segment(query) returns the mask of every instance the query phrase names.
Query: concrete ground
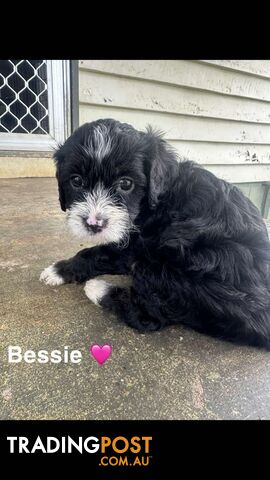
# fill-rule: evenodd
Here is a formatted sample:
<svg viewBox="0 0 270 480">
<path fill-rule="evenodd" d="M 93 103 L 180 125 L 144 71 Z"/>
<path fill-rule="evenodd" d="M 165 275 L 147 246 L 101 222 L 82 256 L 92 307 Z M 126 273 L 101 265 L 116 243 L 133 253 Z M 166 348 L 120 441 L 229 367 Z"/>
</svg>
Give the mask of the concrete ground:
<svg viewBox="0 0 270 480">
<path fill-rule="evenodd" d="M 66 285 L 56 288 L 46 286 L 38 281 L 40 272 L 54 261 L 71 256 L 86 245 L 70 239 L 65 229 L 65 214 L 60 210 L 55 179 L 5 179 L 0 181 L 1 201 L 1 232 L 0 289 L 1 293 L 0 352 L 0 419 L 255 419 L 270 418 L 270 353 L 253 348 L 236 346 L 207 337 L 180 327 L 170 328 L 160 332 L 142 335 L 118 322 L 113 315 L 104 314 L 86 298 L 82 285 Z M 62 350 L 64 346 L 80 350 L 84 358 L 80 364 L 28 364 L 24 362 L 13 364 L 7 363 L 7 349 L 9 345 L 19 346 L 24 350 Z M 89 354 L 89 345 L 109 343 L 113 346 L 112 357 L 101 367 Z M 116 283 L 126 281 L 119 277 L 115 278 Z"/>
</svg>

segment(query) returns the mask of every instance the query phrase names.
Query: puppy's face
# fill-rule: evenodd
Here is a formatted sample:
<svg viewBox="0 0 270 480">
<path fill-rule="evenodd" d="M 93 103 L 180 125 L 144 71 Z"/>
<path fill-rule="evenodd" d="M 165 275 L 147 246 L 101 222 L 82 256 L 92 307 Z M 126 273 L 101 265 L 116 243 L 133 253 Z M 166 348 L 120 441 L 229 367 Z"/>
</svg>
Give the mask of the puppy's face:
<svg viewBox="0 0 270 480">
<path fill-rule="evenodd" d="M 81 126 L 55 154 L 59 186 L 60 202 L 63 210 L 68 210 L 67 220 L 69 227 L 74 234 L 89 241 L 93 244 L 124 243 L 128 240 L 129 234 L 135 227 L 136 220 L 149 187 L 146 163 L 147 149 L 147 142 L 141 140 L 144 134 L 135 130 L 131 126 L 111 120 L 101 120 Z"/>
</svg>

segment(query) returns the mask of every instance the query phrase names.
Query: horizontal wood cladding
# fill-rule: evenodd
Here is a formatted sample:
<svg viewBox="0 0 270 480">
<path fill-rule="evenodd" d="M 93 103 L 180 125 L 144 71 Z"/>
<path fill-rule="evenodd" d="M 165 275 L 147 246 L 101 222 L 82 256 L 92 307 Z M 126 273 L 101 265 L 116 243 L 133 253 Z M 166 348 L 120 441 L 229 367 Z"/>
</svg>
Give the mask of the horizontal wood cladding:
<svg viewBox="0 0 270 480">
<path fill-rule="evenodd" d="M 236 183 L 270 181 L 270 61 L 202 60 L 185 61 L 175 60 L 79 60 L 79 90 L 80 112 L 80 124 L 100 118 L 115 118 L 124 122 L 130 123 L 139 129 L 144 129 L 148 123 L 163 131 L 165 137 L 176 149 L 180 156 L 189 158 L 200 163 L 218 175 Z"/>
</svg>

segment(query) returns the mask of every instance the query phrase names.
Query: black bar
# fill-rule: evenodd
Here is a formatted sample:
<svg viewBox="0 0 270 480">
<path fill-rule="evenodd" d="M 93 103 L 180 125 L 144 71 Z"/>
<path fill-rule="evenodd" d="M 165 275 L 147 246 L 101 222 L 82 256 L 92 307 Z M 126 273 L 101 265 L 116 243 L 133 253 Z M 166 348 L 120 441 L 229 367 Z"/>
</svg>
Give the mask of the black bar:
<svg viewBox="0 0 270 480">
<path fill-rule="evenodd" d="M 261 458 L 267 458 L 268 450 L 267 434 L 269 430 L 269 421 L 158 421 L 0 421 L 0 454 L 1 466 L 6 462 L 10 467 L 28 464 L 31 466 L 36 457 L 40 468 L 47 467 L 52 460 L 56 460 L 67 466 L 74 464 L 87 464 L 87 477 L 95 480 L 105 478 L 119 480 L 126 478 L 149 479 L 159 479 L 166 478 L 160 472 L 166 472 L 174 478 L 191 478 L 198 469 L 201 475 L 212 471 L 216 472 L 216 478 L 226 473 L 231 474 L 237 462 L 243 467 L 255 461 L 255 456 L 258 451 Z M 24 452 L 18 453 L 19 439 L 14 441 L 14 453 L 10 453 L 12 440 L 6 438 L 13 437 L 27 437 L 29 453 Z M 78 445 L 81 436 L 82 454 L 72 444 L 72 453 L 63 452 L 62 436 L 65 438 L 66 449 L 68 435 Z M 60 449 L 54 453 L 47 452 L 47 437 L 54 437 L 60 441 Z M 84 448 L 85 440 L 87 448 L 92 449 L 98 443 L 100 449 L 91 453 Z M 139 452 L 132 451 L 131 447 L 134 443 L 134 437 L 138 437 L 135 446 L 135 450 L 140 448 Z M 119 459 L 128 457 L 127 464 L 119 464 Z M 97 437 L 98 442 L 92 443 L 91 436 Z M 40 451 L 40 440 L 46 451 Z M 38 448 L 33 452 L 39 435 Z M 125 452 L 119 453 L 114 449 L 121 450 L 126 448 Z M 51 449 L 56 444 L 51 441 Z M 105 450 L 101 452 L 102 444 Z"/>
</svg>

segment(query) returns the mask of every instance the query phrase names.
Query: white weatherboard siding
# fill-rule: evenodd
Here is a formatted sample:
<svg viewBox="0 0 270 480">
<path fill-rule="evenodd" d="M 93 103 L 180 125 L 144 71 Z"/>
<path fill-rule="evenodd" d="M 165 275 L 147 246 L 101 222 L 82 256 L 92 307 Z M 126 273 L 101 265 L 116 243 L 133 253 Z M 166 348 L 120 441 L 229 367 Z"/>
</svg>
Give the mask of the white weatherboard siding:
<svg viewBox="0 0 270 480">
<path fill-rule="evenodd" d="M 79 82 L 80 124 L 100 118 L 113 118 L 130 123 L 139 129 L 144 129 L 147 123 L 163 131 L 166 139 L 171 143 L 181 156 L 198 162 L 218 176 L 238 185 L 249 198 L 267 215 L 269 199 L 266 182 L 270 182 L 270 61 L 203 60 L 199 61 L 159 60 L 138 60 L 134 61 L 120 60 L 88 60 L 79 62 L 80 69 Z"/>
<path fill-rule="evenodd" d="M 80 60 L 79 65 L 80 69 L 79 82 L 80 124 L 100 118 L 114 118 L 129 123 L 142 130 L 148 123 L 165 132 L 165 138 L 176 148 L 180 155 L 199 162 L 218 176 L 238 184 L 270 181 L 270 61 L 227 61 L 133 60 Z"/>
</svg>

